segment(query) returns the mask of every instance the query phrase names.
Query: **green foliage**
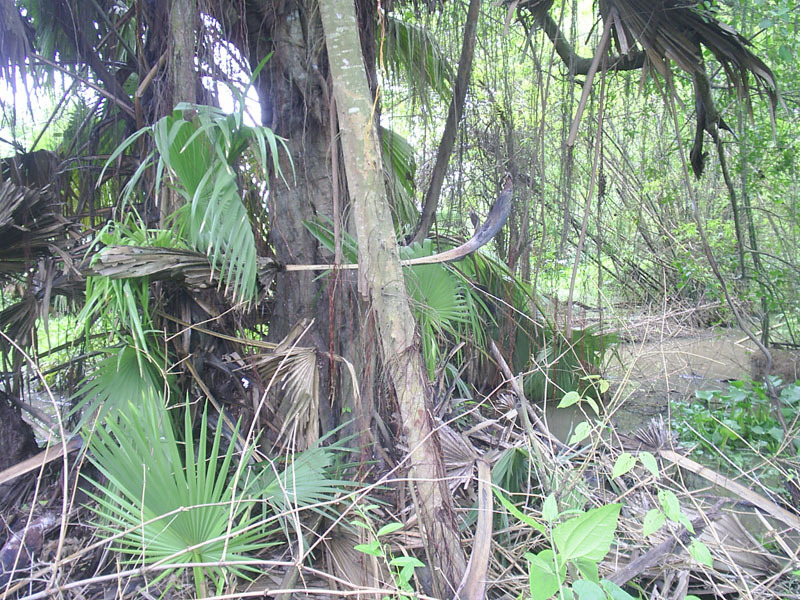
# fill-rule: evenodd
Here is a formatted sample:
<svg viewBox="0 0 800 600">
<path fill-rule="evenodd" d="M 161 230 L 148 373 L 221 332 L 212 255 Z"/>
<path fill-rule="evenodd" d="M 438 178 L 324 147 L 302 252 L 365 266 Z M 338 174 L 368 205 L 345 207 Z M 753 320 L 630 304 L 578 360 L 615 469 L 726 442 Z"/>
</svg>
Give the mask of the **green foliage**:
<svg viewBox="0 0 800 600">
<path fill-rule="evenodd" d="M 571 390 L 585 398 L 588 404 L 590 399 L 600 399 L 607 389 L 607 385 L 594 374 L 599 371 L 607 351 L 620 341 L 616 333 L 602 333 L 598 326 L 591 325 L 583 329 L 572 330 L 571 340 L 567 340 L 563 335 L 555 330 L 532 357 L 531 374 L 525 378 L 525 389 L 531 398 L 542 399 L 552 398 Z M 593 410 L 597 413 L 599 408 L 594 403 Z"/>
<path fill-rule="evenodd" d="M 247 561 L 253 554 L 276 542 L 268 526 L 282 522 L 284 531 L 295 525 L 293 511 L 307 507 L 334 518 L 338 517 L 329 506 L 354 483 L 333 477 L 338 467 L 337 455 L 348 451 L 346 438 L 326 447 L 316 446 L 283 460 L 253 463 L 254 442 L 244 442 L 241 451 L 237 451 L 238 423 L 229 434 L 233 442 L 227 443 L 222 436 L 225 425 L 221 416 L 209 447 L 210 425 L 205 408 L 196 433 L 191 418 L 191 406 L 187 403 L 182 414 L 184 422 L 180 438 L 173 424 L 173 417 L 158 394 L 153 393 L 129 403 L 123 410 L 108 412 L 104 428 L 98 428 L 89 440 L 90 459 L 108 481 L 107 485 L 94 482 L 98 491 L 89 494 L 99 503 L 98 525 L 102 533 L 114 542 L 114 549 L 127 557 L 126 562 L 135 565 L 159 565 L 165 568 L 149 584 L 154 584 L 170 574 L 183 572 L 186 563 L 213 563 L 192 568 L 197 594 L 205 594 L 205 579 L 210 578 L 214 583 L 218 594 L 229 575 L 244 577 L 258 570 Z"/>
<path fill-rule="evenodd" d="M 388 184 L 387 188 L 391 193 L 394 222 L 398 235 L 403 236 L 408 234 L 418 221 L 419 211 L 415 204 L 415 184 L 416 166 L 414 154 L 414 149 L 405 138 L 393 130 L 385 127 L 380 127 L 380 137 L 385 179 Z"/>
<path fill-rule="evenodd" d="M 72 398 L 78 401 L 70 413 L 81 416 L 76 432 L 92 420 L 102 422 L 109 413 L 113 415 L 127 412 L 128 402 L 138 406 L 145 406 L 167 396 L 173 385 L 173 378 L 166 376 L 164 359 L 158 353 L 151 350 L 151 354 L 145 354 L 129 343 L 119 348 L 104 350 L 107 355 L 84 381 Z"/>
<path fill-rule="evenodd" d="M 467 298 L 472 292 L 449 266 L 443 264 L 413 266 L 404 270 L 412 310 L 420 330 L 424 361 L 430 377 L 432 376 L 440 359 L 442 341 L 460 339 L 465 335 L 466 331 L 478 331 L 481 327 L 481 316 L 478 303 L 467 303 Z M 431 240 L 426 240 L 421 244 L 415 244 L 401 248 L 401 259 L 408 259 L 433 255 L 435 251 Z"/>
<path fill-rule="evenodd" d="M 147 277 L 131 277 L 119 279 L 100 276 L 88 276 L 86 282 L 85 303 L 78 318 L 87 333 L 97 320 L 102 320 L 106 329 L 121 331 L 130 335 L 135 348 L 143 357 L 153 353 L 149 336 L 153 328 L 150 309 L 149 281 Z M 180 240 L 169 230 L 149 230 L 142 224 L 131 217 L 122 223 L 110 222 L 96 235 L 92 245 L 112 246 L 116 245 L 131 246 L 181 247 Z M 102 249 L 91 257 L 90 264 L 94 264 L 101 257 Z"/>
<path fill-rule="evenodd" d="M 528 582 L 532 600 L 546 600 L 558 593 L 561 598 L 577 597 L 582 599 L 597 598 L 602 599 L 633 598 L 609 580 L 600 580 L 597 565 L 608 553 L 613 542 L 621 505 L 611 504 L 584 511 L 578 511 L 578 515 L 571 518 L 565 513 L 560 513 L 554 495 L 549 495 L 544 501 L 542 509 L 543 528 L 550 542 L 550 547 L 535 553 L 529 552 L 524 555 L 528 563 Z M 568 564 L 572 567 L 571 572 L 581 575 L 568 586 L 567 579 Z M 541 525 L 537 525 L 536 529 L 542 531 Z"/>
<path fill-rule="evenodd" d="M 214 107 L 180 104 L 172 115 L 160 119 L 155 125 L 138 131 L 119 146 L 110 157 L 106 167 L 143 135 L 150 134 L 155 142 L 158 159 L 155 166 L 157 196 L 163 183 L 164 169 L 170 174 L 173 188 L 186 202 L 170 217 L 181 238 L 192 248 L 206 254 L 229 292 L 236 301 L 251 302 L 255 299 L 257 277 L 256 244 L 248 212 L 242 200 L 238 182 L 237 165 L 244 152 L 251 147 L 257 163 L 265 173 L 270 166 L 283 177 L 278 161 L 279 144 L 284 142 L 266 127 L 253 127 L 244 125 L 242 111 L 229 115 Z M 156 160 L 152 153 L 139 167 L 126 186 L 124 196 L 127 201 L 147 168 Z"/>
<path fill-rule="evenodd" d="M 428 29 L 399 18 L 395 13 L 383 15 L 385 37 L 379 42 L 387 62 L 393 66 L 395 71 L 405 73 L 408 82 L 422 83 L 436 92 L 444 102 L 449 102 L 454 75 L 449 62 L 441 51 L 437 42 Z M 423 102 L 427 103 L 425 88 L 416 90 Z"/>
<path fill-rule="evenodd" d="M 208 419 L 204 410 L 199 435 L 195 438 L 188 404 L 184 413 L 183 442 L 178 442 L 170 416 L 159 397 L 151 397 L 139 404 L 129 404 L 125 411 L 106 420 L 107 430 L 99 427 L 89 440 L 90 460 L 109 481 L 104 485 L 95 483 L 99 492 L 89 494 L 99 503 L 98 526 L 105 535 L 114 540 L 114 548 L 128 557 L 127 562 L 136 565 L 163 565 L 168 566 L 149 585 L 153 585 L 173 572 L 182 573 L 184 566 L 168 567 L 185 563 L 211 563 L 211 566 L 196 566 L 192 568 L 197 593 L 204 595 L 206 576 L 214 580 L 218 594 L 223 586 L 227 573 L 243 576 L 256 570 L 247 563 L 247 556 L 265 547 L 265 524 L 252 515 L 258 495 L 248 476 L 248 460 L 254 449 L 251 443 L 234 461 L 235 445 L 222 449 L 222 427 L 218 427 L 210 448 L 207 443 Z"/>
<path fill-rule="evenodd" d="M 748 456 L 752 457 L 754 453 L 763 452 L 773 455 L 781 450 L 785 443 L 783 430 L 773 413 L 773 407 L 764 384 L 756 382 L 736 381 L 730 384 L 727 391 L 695 391 L 696 402 L 678 402 L 673 404 L 673 428 L 683 440 L 699 443 L 698 455 L 725 451 L 726 456 L 740 466 L 745 466 Z M 779 401 L 784 418 L 788 421 L 794 419 L 800 409 L 800 384 L 791 384 L 781 389 Z"/>
<path fill-rule="evenodd" d="M 392 554 L 388 545 L 381 542 L 380 538 L 388 535 L 402 528 L 404 524 L 397 522 L 388 523 L 376 531 L 372 525 L 370 519 L 353 521 L 353 525 L 366 529 L 373 539 L 367 543 L 354 546 L 355 550 L 367 555 L 381 558 L 389 568 L 396 587 L 403 592 L 412 595 L 416 592 L 411 584 L 416 569 L 425 566 L 418 558 L 408 555 L 396 556 Z"/>
</svg>

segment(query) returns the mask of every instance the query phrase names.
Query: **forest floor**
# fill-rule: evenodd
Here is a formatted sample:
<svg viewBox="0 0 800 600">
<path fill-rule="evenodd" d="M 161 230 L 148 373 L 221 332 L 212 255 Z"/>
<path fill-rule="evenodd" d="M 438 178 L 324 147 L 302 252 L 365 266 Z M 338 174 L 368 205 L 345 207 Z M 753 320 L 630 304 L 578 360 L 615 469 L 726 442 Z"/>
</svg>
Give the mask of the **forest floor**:
<svg viewBox="0 0 800 600">
<path fill-rule="evenodd" d="M 607 502 L 612 489 L 626 498 L 627 514 L 620 522 L 618 548 L 606 558 L 600 573 L 619 573 L 621 564 L 636 556 L 645 557 L 656 552 L 658 562 L 641 568 L 637 579 L 672 590 L 659 598 L 679 598 L 682 591 L 705 592 L 711 597 L 739 593 L 758 598 L 778 598 L 797 587 L 790 574 L 800 531 L 786 525 L 787 519 L 794 523 L 798 517 L 790 515 L 781 522 L 781 506 L 789 506 L 762 488 L 753 487 L 753 497 L 738 495 L 723 485 L 715 485 L 697 473 L 701 466 L 688 458 L 668 459 L 676 452 L 663 452 L 662 471 L 656 481 L 640 466 L 622 478 L 609 476 L 614 459 L 624 448 L 609 440 L 607 448 L 602 444 L 585 457 L 590 472 L 604 472 L 607 481 L 590 493 L 598 505 Z M 731 381 L 746 379 L 752 375 L 752 345 L 739 330 L 700 327 L 663 319 L 629 319 L 622 342 L 610 354 L 602 376 L 611 383 L 603 417 L 613 424 L 612 436 L 636 438 L 636 431 L 661 428 L 670 432 L 674 402 L 694 402 L 698 390 L 726 390 Z M 713 552 L 714 568 L 699 567 L 680 546 L 658 554 L 658 549 L 670 540 L 667 534 L 662 544 L 641 535 L 641 518 L 648 508 L 658 505 L 656 489 L 675 489 L 687 516 L 706 530 L 701 539 Z M 91 597 L 136 597 L 144 581 L 132 575 L 123 582 L 96 576 L 98 572 L 80 567 L 104 563 L 96 548 L 86 559 L 61 572 L 66 581 L 85 581 L 81 589 Z M 545 406 L 544 419 L 549 430 L 564 442 L 584 417 L 578 406 L 557 410 L 555 401 Z M 65 542 L 68 550 L 80 555 L 93 545 L 92 528 L 83 524 L 70 526 Z M 528 587 L 524 582 L 509 579 L 501 584 L 494 561 L 489 576 L 494 579 L 494 590 L 486 597 L 516 596 Z M 517 548 L 508 548 L 507 560 L 516 560 L 522 573 L 527 565 L 521 553 L 537 541 L 526 534 L 513 533 Z M 53 554 L 58 530 L 58 511 L 53 512 L 55 521 L 47 525 L 49 533 L 38 555 L 44 558 Z M 56 498 L 60 481 L 55 463 L 43 496 Z M 41 587 L 29 584 L 6 597 L 32 598 L 47 597 L 33 592 Z M 280 588 L 286 573 L 280 570 L 258 585 Z M 392 552 L 409 552 L 416 534 L 409 532 Z M 176 598 L 192 593 L 184 581 L 167 595 Z M 747 483 L 741 474 L 719 470 L 722 479 L 732 478 Z M 287 548 L 279 548 L 267 558 L 285 560 Z M 763 514 L 753 508 L 762 499 L 769 503 Z M 774 588 L 758 587 L 774 573 Z M 296 597 L 334 597 L 307 592 Z M 737 577 L 728 576 L 728 569 L 742 570 Z M 44 574 L 47 561 L 34 563 Z M 720 517 L 719 508 L 724 497 L 727 508 Z M 510 446 L 519 436 L 510 435 L 506 440 Z M 673 527 L 676 540 L 685 535 Z M 81 522 L 88 518 L 85 509 L 81 509 Z M 317 583 L 323 587 L 331 583 L 324 578 Z M 570 468 L 587 469 L 576 461 Z M 19 521 L 25 521 L 25 510 L 20 510 Z M 616 486 L 629 489 L 624 494 Z M 779 360 L 780 368 L 789 363 Z M 0 599 L 5 597 L 0 586 Z"/>
</svg>

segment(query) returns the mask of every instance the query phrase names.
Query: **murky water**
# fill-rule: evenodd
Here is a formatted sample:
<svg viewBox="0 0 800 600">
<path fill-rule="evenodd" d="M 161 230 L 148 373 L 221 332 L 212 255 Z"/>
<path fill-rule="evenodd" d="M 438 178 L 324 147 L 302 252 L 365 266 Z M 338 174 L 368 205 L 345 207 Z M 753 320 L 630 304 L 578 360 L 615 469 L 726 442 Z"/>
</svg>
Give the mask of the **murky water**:
<svg viewBox="0 0 800 600">
<path fill-rule="evenodd" d="M 656 335 L 641 342 L 622 344 L 609 359 L 603 376 L 611 383 L 609 402 L 606 408 L 612 412 L 611 419 L 620 431 L 629 432 L 645 426 L 652 418 L 662 413 L 666 419 L 670 400 L 693 398 L 696 390 L 727 389 L 727 382 L 749 377 L 752 343 L 739 332 L 699 331 L 693 334 L 659 339 Z M 545 408 L 545 415 L 551 431 L 564 441 L 573 427 L 584 418 L 580 410 L 556 409 L 557 402 L 550 402 Z"/>
</svg>

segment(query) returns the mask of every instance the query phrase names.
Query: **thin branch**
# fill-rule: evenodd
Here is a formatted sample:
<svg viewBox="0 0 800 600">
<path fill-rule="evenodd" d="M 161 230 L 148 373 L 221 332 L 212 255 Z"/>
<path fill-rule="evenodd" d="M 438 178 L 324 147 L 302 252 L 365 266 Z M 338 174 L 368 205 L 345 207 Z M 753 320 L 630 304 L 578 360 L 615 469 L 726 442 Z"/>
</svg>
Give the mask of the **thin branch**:
<svg viewBox="0 0 800 600">
<path fill-rule="evenodd" d="M 455 142 L 458 126 L 462 116 L 466 93 L 472 69 L 472 64 L 477 34 L 477 24 L 482 0 L 470 0 L 461 53 L 456 80 L 446 123 L 439 146 L 430 184 L 426 193 L 422 214 L 415 233 L 411 238 L 411 242 L 422 242 L 427 236 L 433 222 L 447 167 Z"/>
</svg>

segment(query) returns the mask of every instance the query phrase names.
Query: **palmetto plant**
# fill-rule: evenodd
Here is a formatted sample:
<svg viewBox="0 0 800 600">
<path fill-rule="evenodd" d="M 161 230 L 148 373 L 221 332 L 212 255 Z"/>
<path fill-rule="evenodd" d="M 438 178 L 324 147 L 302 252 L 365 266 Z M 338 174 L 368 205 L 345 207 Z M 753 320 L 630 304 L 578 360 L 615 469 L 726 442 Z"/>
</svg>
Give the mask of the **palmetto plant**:
<svg viewBox="0 0 800 600">
<path fill-rule="evenodd" d="M 193 429 L 188 403 L 184 410 L 182 434 L 177 435 L 172 416 L 159 396 L 148 396 L 144 400 L 112 414 L 105 421 L 106 428 L 98 428 L 89 440 L 89 458 L 108 482 L 93 482 L 97 489 L 89 494 L 98 502 L 97 525 L 103 534 L 113 540 L 113 548 L 125 556 L 125 561 L 133 565 L 161 567 L 150 586 L 171 574 L 184 572 L 186 563 L 199 563 L 191 570 L 198 594 L 205 594 L 209 577 L 219 592 L 230 575 L 246 577 L 256 569 L 248 561 L 251 555 L 279 541 L 274 534 L 289 510 L 314 505 L 315 509 L 332 503 L 351 483 L 333 477 L 337 454 L 345 450 L 343 440 L 324 448 L 317 446 L 283 460 L 254 462 L 254 443 L 245 441 L 241 450 L 237 450 L 238 424 L 233 429 L 230 444 L 223 435 L 222 419 L 208 444 L 210 424 L 205 409 L 198 430 Z"/>
<path fill-rule="evenodd" d="M 162 118 L 152 126 L 140 130 L 129 138 L 113 152 L 107 164 L 111 163 L 142 136 L 150 133 L 157 148 L 141 164 L 126 186 L 123 199 L 128 202 L 147 168 L 155 165 L 155 193 L 159 195 L 162 185 L 167 184 L 186 201 L 169 218 L 181 242 L 190 248 L 206 255 L 220 283 L 224 284 L 226 292 L 236 301 L 249 303 L 255 300 L 257 262 L 255 238 L 247 209 L 242 200 L 237 178 L 237 165 L 244 152 L 252 147 L 255 162 L 266 171 L 271 157 L 272 169 L 283 177 L 278 160 L 278 148 L 282 141 L 267 127 L 250 127 L 243 123 L 242 111 L 230 115 L 210 106 L 180 104 L 172 115 Z"/>
<path fill-rule="evenodd" d="M 195 436 L 188 407 L 184 414 L 183 440 L 179 441 L 173 428 L 171 416 L 160 398 L 151 396 L 106 420 L 106 428 L 98 428 L 89 441 L 90 459 L 106 479 L 91 495 L 99 504 L 97 523 L 101 531 L 114 540 L 114 548 L 128 557 L 126 561 L 136 565 L 162 565 L 196 563 L 213 563 L 220 566 L 198 566 L 192 568 L 196 589 L 200 595 L 206 591 L 206 577 L 210 577 L 220 590 L 228 574 L 243 575 L 254 569 L 247 565 L 247 555 L 268 546 L 265 525 L 252 510 L 258 499 L 250 477 L 248 462 L 254 449 L 252 444 L 247 444 L 241 455 L 236 455 L 234 443 L 222 448 L 222 427 L 218 427 L 209 448 L 205 434 L 208 430 L 207 413 L 203 413 L 199 435 Z M 182 572 L 184 566 L 163 569 L 150 584 L 154 584 L 174 572 Z"/>
</svg>

